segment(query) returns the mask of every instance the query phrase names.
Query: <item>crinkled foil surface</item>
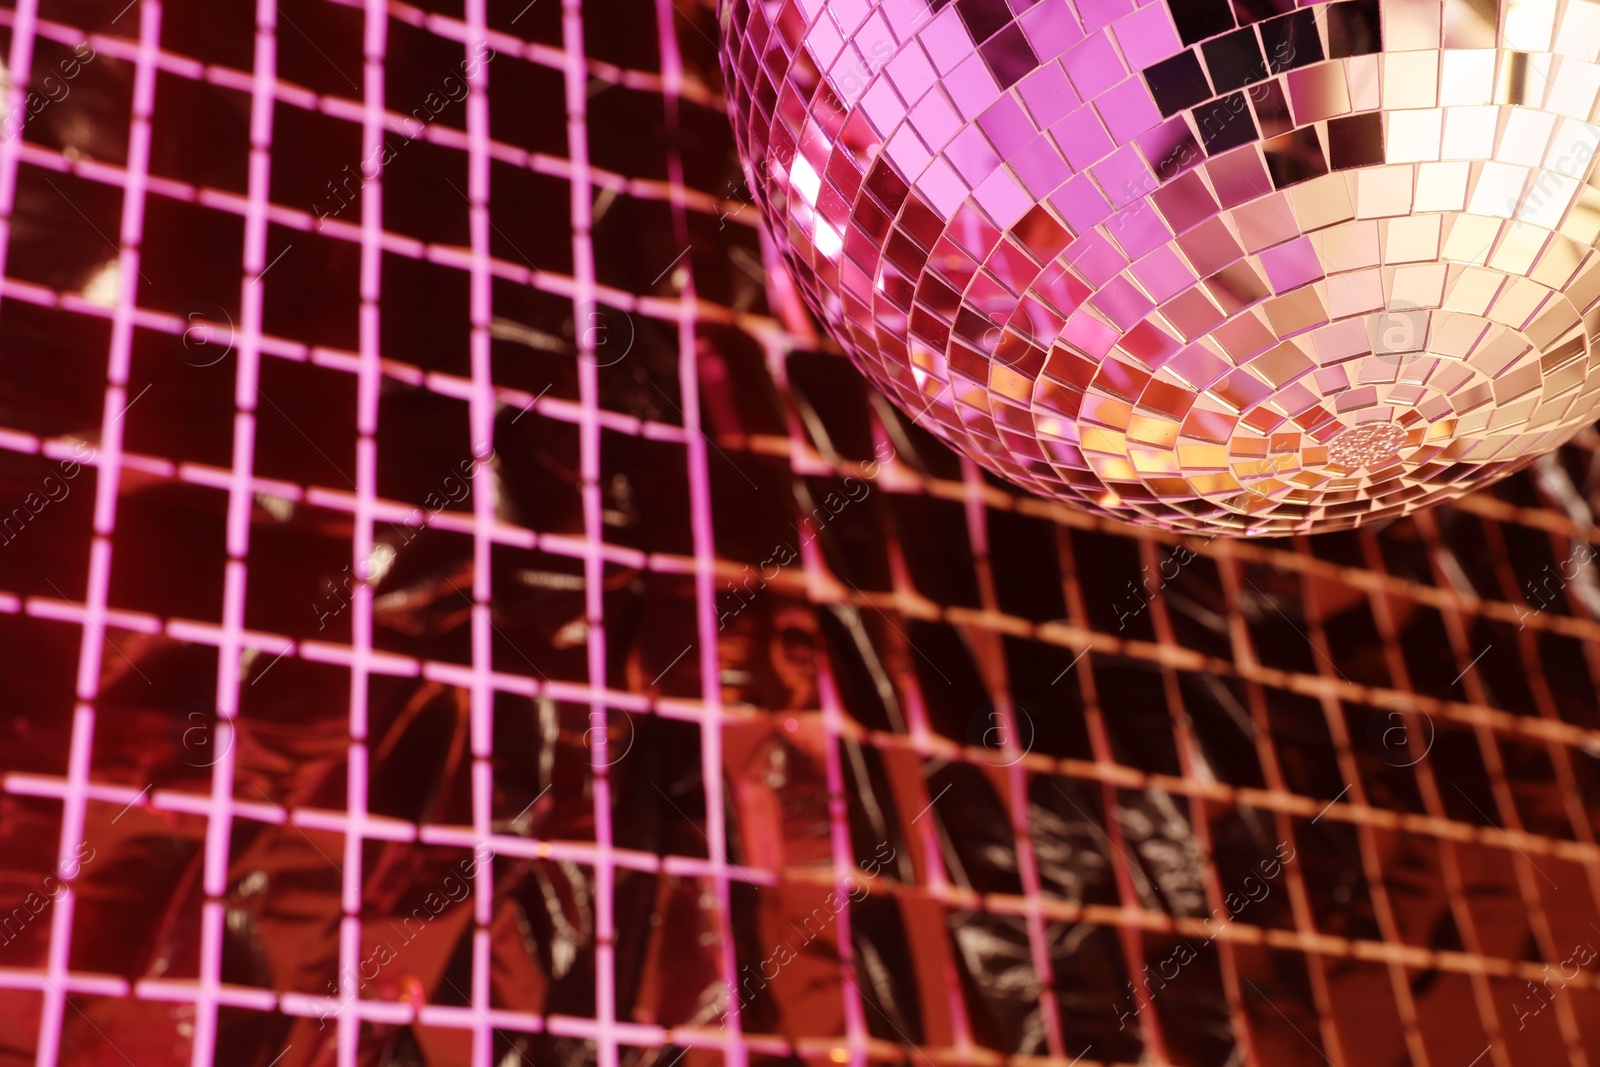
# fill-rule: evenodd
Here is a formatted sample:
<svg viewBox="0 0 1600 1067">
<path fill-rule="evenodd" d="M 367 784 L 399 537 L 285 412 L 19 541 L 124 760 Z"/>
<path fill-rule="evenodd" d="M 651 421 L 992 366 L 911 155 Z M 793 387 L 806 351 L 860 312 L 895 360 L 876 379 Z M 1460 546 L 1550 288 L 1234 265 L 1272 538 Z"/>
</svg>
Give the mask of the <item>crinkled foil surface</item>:
<svg viewBox="0 0 1600 1067">
<path fill-rule="evenodd" d="M 8 107 L 0 131 L 0 1057 L 4 1067 L 867 1064 L 1542 1067 L 1600 1058 L 1600 757 L 1592 430 L 1534 468 L 1456 504 L 1360 532 L 1251 543 L 1141 531 L 1016 492 L 944 448 L 874 393 L 810 321 L 759 226 L 724 113 L 713 11 L 686 1 L 25 0 L 0 6 Z"/>
</svg>

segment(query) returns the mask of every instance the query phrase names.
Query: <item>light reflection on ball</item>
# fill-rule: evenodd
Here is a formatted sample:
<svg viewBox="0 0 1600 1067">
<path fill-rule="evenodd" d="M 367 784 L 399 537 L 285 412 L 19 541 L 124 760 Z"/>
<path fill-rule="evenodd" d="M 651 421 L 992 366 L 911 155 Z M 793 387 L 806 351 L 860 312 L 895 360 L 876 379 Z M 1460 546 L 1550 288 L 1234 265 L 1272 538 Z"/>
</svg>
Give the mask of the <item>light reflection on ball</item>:
<svg viewBox="0 0 1600 1067">
<path fill-rule="evenodd" d="M 1600 191 L 1590 181 L 1599 134 L 1600 6 L 1580 0 L 1358 0 L 1298 7 L 1286 0 L 917 0 L 725 0 L 722 16 L 729 105 L 752 191 L 810 306 L 870 378 L 920 424 L 1019 486 L 1124 519 L 1204 532 L 1282 533 L 1363 525 L 1460 494 L 1530 462 L 1594 420 L 1600 381 L 1591 377 L 1599 281 Z"/>
</svg>

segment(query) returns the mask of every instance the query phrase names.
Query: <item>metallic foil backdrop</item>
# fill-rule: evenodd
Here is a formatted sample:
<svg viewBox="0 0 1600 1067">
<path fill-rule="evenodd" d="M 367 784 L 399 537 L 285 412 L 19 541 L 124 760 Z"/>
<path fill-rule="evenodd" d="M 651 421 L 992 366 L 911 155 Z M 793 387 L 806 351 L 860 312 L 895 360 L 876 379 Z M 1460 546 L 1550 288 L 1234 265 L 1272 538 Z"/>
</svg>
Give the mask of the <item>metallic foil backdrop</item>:
<svg viewBox="0 0 1600 1067">
<path fill-rule="evenodd" d="M 1015 491 L 948 451 L 874 393 L 806 317 L 743 186 L 720 90 L 715 13 L 684 0 L 438 0 L 428 3 L 28 0 L 0 5 L 0 46 L 10 87 L 0 137 L 0 1063 L 7 1067 L 869 1064 L 1540 1067 L 1600 1060 L 1600 727 L 1593 431 L 1533 469 L 1456 504 L 1358 533 L 1246 542 L 1141 532 Z"/>
</svg>

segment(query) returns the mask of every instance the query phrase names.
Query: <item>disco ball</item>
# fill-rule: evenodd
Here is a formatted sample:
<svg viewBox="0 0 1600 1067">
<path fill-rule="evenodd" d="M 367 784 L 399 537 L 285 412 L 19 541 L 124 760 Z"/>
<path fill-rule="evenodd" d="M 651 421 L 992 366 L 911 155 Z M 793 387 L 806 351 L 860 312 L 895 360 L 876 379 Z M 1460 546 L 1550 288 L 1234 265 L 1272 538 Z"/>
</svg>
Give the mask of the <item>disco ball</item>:
<svg viewBox="0 0 1600 1067">
<path fill-rule="evenodd" d="M 1600 290 L 1600 191 L 1589 180 L 1600 129 L 1591 124 L 1600 87 L 1600 7 L 1588 0 L 1346 0 L 1298 7 L 1284 0 L 883 0 L 724 0 L 722 60 L 748 187 L 810 306 L 867 375 L 921 425 L 1015 484 L 1125 520 L 1209 533 L 1272 534 L 1345 528 L 1397 516 L 1497 479 L 1557 446 L 1596 417 L 1593 338 Z"/>
</svg>

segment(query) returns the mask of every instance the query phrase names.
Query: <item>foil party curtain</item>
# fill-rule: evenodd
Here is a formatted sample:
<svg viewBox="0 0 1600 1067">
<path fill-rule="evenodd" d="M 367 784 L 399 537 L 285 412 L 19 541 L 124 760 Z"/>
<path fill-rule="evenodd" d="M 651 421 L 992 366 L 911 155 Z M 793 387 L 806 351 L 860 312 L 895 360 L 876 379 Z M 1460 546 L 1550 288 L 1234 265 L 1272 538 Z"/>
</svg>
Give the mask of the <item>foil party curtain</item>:
<svg viewBox="0 0 1600 1067">
<path fill-rule="evenodd" d="M 1600 1057 L 1593 932 L 1600 792 L 1590 430 L 1534 469 L 1449 506 L 1359 532 L 1248 542 L 1139 530 L 1015 491 L 895 412 L 808 318 L 742 181 L 720 82 L 716 13 L 684 2 L 55 2 L 0 4 L 10 123 L 0 130 L 0 1062 L 9 1067 L 415 1065 L 1138 1064 L 1544 1066 Z"/>
</svg>

